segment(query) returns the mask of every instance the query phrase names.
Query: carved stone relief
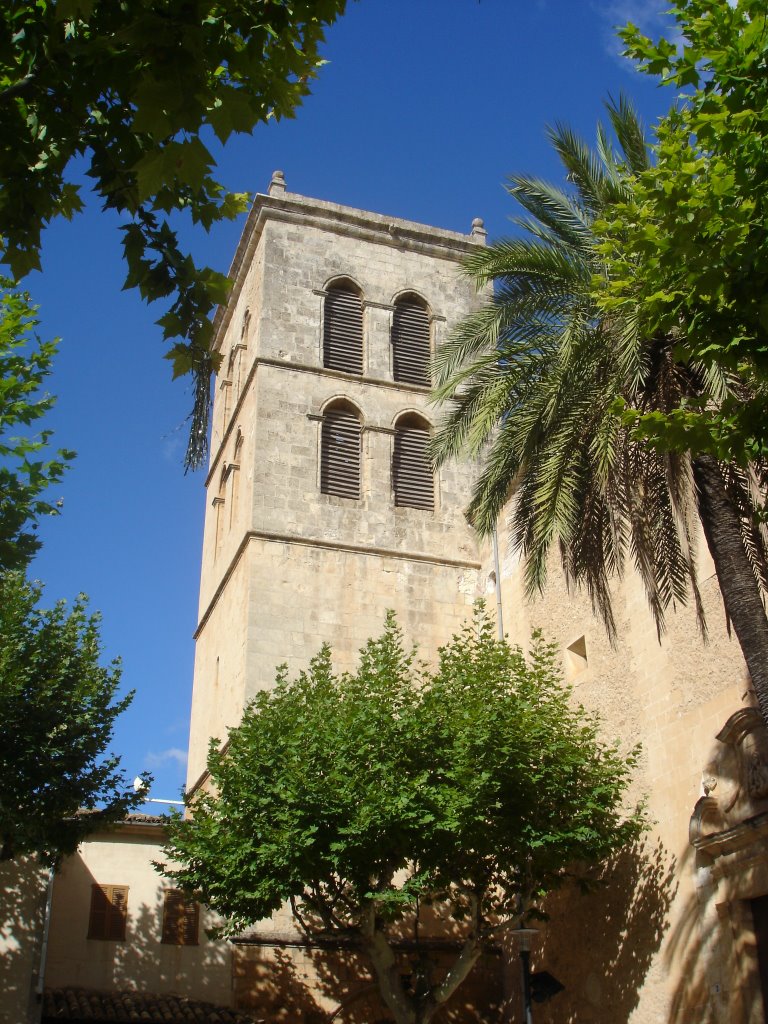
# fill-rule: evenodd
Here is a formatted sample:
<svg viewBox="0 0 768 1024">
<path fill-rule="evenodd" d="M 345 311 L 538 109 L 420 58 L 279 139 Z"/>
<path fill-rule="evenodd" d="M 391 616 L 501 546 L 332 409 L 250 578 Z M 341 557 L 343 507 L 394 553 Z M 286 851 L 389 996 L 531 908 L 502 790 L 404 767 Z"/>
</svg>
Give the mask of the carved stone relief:
<svg viewBox="0 0 768 1024">
<path fill-rule="evenodd" d="M 768 732 L 758 711 L 753 708 L 742 708 L 731 716 L 717 736 L 719 746 L 715 756 L 705 770 L 703 776 L 704 796 L 696 803 L 690 824 L 690 839 L 693 845 L 700 849 L 711 847 L 710 853 L 717 855 L 715 848 L 710 841 L 768 813 Z M 744 834 L 739 845 L 750 837 Z"/>
</svg>

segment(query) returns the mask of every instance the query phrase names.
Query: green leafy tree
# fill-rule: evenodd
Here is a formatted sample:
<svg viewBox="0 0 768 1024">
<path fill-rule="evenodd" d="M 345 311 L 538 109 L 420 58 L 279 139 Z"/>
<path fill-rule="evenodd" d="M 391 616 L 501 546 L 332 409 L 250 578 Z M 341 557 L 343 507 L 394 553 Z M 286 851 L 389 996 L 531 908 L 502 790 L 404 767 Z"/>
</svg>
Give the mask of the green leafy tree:
<svg viewBox="0 0 768 1024">
<path fill-rule="evenodd" d="M 610 277 L 598 224 L 630 198 L 633 182 L 651 166 L 643 130 L 630 106 L 623 102 L 608 108 L 621 151 L 615 152 L 605 129 L 599 127 L 596 153 L 564 126 L 550 132 L 571 186 L 565 191 L 528 176 L 512 176 L 509 191 L 527 214 L 519 222 L 526 235 L 479 249 L 467 259 L 466 270 L 482 288 L 494 281 L 496 290 L 485 306 L 461 323 L 435 358 L 436 399 L 451 406 L 432 444 L 437 462 L 465 453 L 484 459 L 469 511 L 479 530 L 490 533 L 514 490 L 509 517 L 513 542 L 523 554 L 528 592 L 543 588 L 552 546 L 559 547 L 566 578 L 585 588 L 613 635 L 610 581 L 633 560 L 661 633 L 668 606 L 694 599 L 703 629 L 704 621 L 697 580 L 695 551 L 699 520 L 715 565 L 724 604 L 744 654 L 763 716 L 768 723 L 768 624 L 762 599 L 768 582 L 767 533 L 755 516 L 765 497 L 766 463 L 756 458 L 745 467 L 704 452 L 695 454 L 655 448 L 636 438 L 616 408 L 665 413 L 689 400 L 718 403 L 743 395 L 743 379 L 716 362 L 680 360 L 674 334 L 649 333 L 637 307 L 629 302 L 606 311 L 597 299 L 595 282 Z"/>
<path fill-rule="evenodd" d="M 675 87 L 678 94 L 673 108 L 656 126 L 655 164 L 637 175 L 626 198 L 606 219 L 603 250 L 610 272 L 598 288 L 598 299 L 609 316 L 629 304 L 649 337 L 658 334 L 673 337 L 679 362 L 714 364 L 742 376 L 744 387 L 713 402 L 710 396 L 688 396 L 669 409 L 627 410 L 627 420 L 641 437 L 668 448 L 707 452 L 720 459 L 746 463 L 768 452 L 768 13 L 764 0 L 681 0 L 671 6 L 679 39 L 652 41 L 631 24 L 621 31 L 627 55 L 639 62 L 640 69 Z"/>
<path fill-rule="evenodd" d="M 60 449 L 51 460 L 44 455 L 50 443 L 51 431 L 46 429 L 36 433 L 29 431 L 52 407 L 55 398 L 39 392 L 51 369 L 51 363 L 56 350 L 56 342 L 41 342 L 35 333 L 36 316 L 27 294 L 12 288 L 9 280 L 0 278 L 0 572 L 26 566 L 41 544 L 34 531 L 40 517 L 58 514 L 60 503 L 45 496 L 51 487 L 59 482 L 74 452 Z"/>
<path fill-rule="evenodd" d="M 116 700 L 120 674 L 117 662 L 106 668 L 100 665 L 99 616 L 87 615 L 84 597 L 79 597 L 68 612 L 64 601 L 48 612 L 36 609 L 41 593 L 40 585 L 27 583 L 19 572 L 0 574 L 0 861 L 34 853 L 45 864 L 55 864 L 63 855 L 72 853 L 87 834 L 121 818 L 144 799 L 127 786 L 117 757 L 107 753 L 116 717 L 130 704 L 133 693 Z"/>
<path fill-rule="evenodd" d="M 211 173 L 215 162 L 203 139 L 208 128 L 224 143 L 233 132 L 250 133 L 258 123 L 292 115 L 322 63 L 319 52 L 324 30 L 344 9 L 346 0 L 39 0 L 34 3 L 12 0 L 0 6 L 0 258 L 8 264 L 15 280 L 39 265 L 41 228 L 58 215 L 70 218 L 83 207 L 78 185 L 73 180 L 75 158 L 83 158 L 95 192 L 105 206 L 125 216 L 124 247 L 128 270 L 126 287 L 137 287 L 146 301 L 172 297 L 170 308 L 160 321 L 166 337 L 178 339 L 168 353 L 175 375 L 193 371 L 198 385 L 186 466 L 200 465 L 205 453 L 210 374 L 218 359 L 211 349 L 213 307 L 227 297 L 228 285 L 225 275 L 198 265 L 180 248 L 170 215 L 181 210 L 204 227 L 245 210 L 247 195 L 227 192 Z"/>
<path fill-rule="evenodd" d="M 530 657 L 495 637 L 490 620 L 481 612 L 440 652 L 439 667 L 433 673 L 407 653 L 391 612 L 382 636 L 365 644 L 356 673 L 336 675 L 327 645 L 295 681 L 280 672 L 274 690 L 259 693 L 223 746 L 213 741 L 208 760 L 212 789 L 192 796 L 189 819 L 174 821 L 166 853 L 177 866 L 164 872 L 227 918 L 229 934 L 271 915 L 287 902 L 307 936 L 324 939 L 343 938 L 368 954 L 384 1001 L 399 1024 L 421 1024 L 432 1019 L 503 927 L 541 912 L 544 896 L 573 872 L 585 871 L 636 837 L 643 826 L 641 811 L 622 808 L 636 754 L 625 756 L 599 739 L 597 720 L 572 702 L 554 667 L 555 651 L 535 637 Z M 446 921 L 457 921 L 464 944 L 446 975 L 424 953 L 413 985 L 404 982 L 392 939 L 405 927 L 416 927 L 427 903 Z"/>
</svg>

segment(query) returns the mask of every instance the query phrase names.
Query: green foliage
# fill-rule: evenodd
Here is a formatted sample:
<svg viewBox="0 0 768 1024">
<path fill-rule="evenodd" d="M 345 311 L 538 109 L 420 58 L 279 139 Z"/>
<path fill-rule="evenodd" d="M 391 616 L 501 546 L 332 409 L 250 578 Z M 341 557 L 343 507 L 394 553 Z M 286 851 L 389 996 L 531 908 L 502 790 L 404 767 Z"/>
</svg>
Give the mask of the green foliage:
<svg viewBox="0 0 768 1024">
<path fill-rule="evenodd" d="M 50 443 L 51 431 L 16 434 L 34 426 L 53 406 L 54 397 L 39 394 L 44 381 L 49 374 L 56 347 L 56 342 L 41 342 L 35 333 L 37 320 L 27 294 L 14 289 L 6 279 L 0 278 L 0 572 L 25 567 L 41 544 L 34 533 L 37 520 L 42 516 L 59 514 L 59 503 L 44 498 L 47 489 L 60 481 L 67 464 L 75 455 L 69 451 L 60 449 L 52 460 L 43 454 Z"/>
<path fill-rule="evenodd" d="M 527 215 L 518 221 L 526 235 L 478 248 L 466 262 L 466 271 L 482 289 L 491 281 L 496 287 L 484 306 L 461 322 L 438 352 L 434 364 L 435 398 L 449 407 L 431 446 L 437 462 L 464 454 L 483 457 L 469 512 L 476 527 L 488 534 L 506 507 L 513 544 L 523 553 L 527 590 L 532 595 L 544 587 L 553 546 L 558 547 L 567 579 L 585 588 L 611 635 L 615 632 L 610 583 L 633 560 L 661 633 L 669 605 L 687 603 L 692 594 L 703 627 L 695 547 L 699 509 L 690 460 L 677 452 L 657 451 L 633 436 L 631 419 L 636 413 L 664 414 L 683 401 L 709 403 L 740 396 L 739 382 L 716 367 L 679 364 L 672 339 L 646 335 L 632 303 L 604 311 L 595 295 L 595 283 L 608 277 L 600 226 L 606 215 L 630 200 L 632 181 L 650 166 L 643 127 L 627 101 L 607 106 L 619 149 L 600 125 L 594 151 L 564 125 L 550 132 L 568 182 L 565 190 L 524 175 L 512 176 L 509 191 Z M 756 501 L 749 475 L 723 468 L 743 516 L 744 542 L 761 574 L 766 542 L 748 519 Z M 765 470 L 757 465 L 755 479 Z"/>
<path fill-rule="evenodd" d="M 68 612 L 63 601 L 47 612 L 35 609 L 42 592 L 40 586 L 27 583 L 19 573 L 0 574 L 0 860 L 36 853 L 43 863 L 54 864 L 63 855 L 73 852 L 87 834 L 123 817 L 143 799 L 127 787 L 117 757 L 106 753 L 116 717 L 130 704 L 133 693 L 115 701 L 120 673 L 116 662 L 108 668 L 100 667 L 99 616 L 87 616 L 85 600 L 81 595 Z"/>
<path fill-rule="evenodd" d="M 768 210 L 768 17 L 764 0 L 739 0 L 734 4 L 713 0 L 681 0 L 672 6 L 681 45 L 664 40 L 654 43 L 630 24 L 621 32 L 627 55 L 640 62 L 640 69 L 685 92 L 656 127 L 655 165 L 637 176 L 627 201 L 614 208 L 601 227 L 608 273 L 597 285 L 597 299 L 608 315 L 628 304 L 635 307 L 644 333 L 674 335 L 680 362 L 700 361 L 741 375 L 744 393 L 715 404 L 685 404 L 664 414 L 636 415 L 632 421 L 641 436 L 663 447 L 704 452 L 743 463 L 768 452 Z"/>
<path fill-rule="evenodd" d="M 479 609 L 473 621 L 441 651 L 437 671 L 431 672 L 404 649 L 401 633 L 390 612 L 383 635 L 365 644 L 356 673 L 335 674 L 327 645 L 295 681 L 280 672 L 274 689 L 259 693 L 223 746 L 213 741 L 208 759 L 212 791 L 199 791 L 190 802 L 191 818 L 174 822 L 166 853 L 178 866 L 165 872 L 227 918 L 229 933 L 269 916 L 290 900 L 302 927 L 313 935 L 344 934 L 358 940 L 373 958 L 381 983 L 381 942 L 393 924 L 418 914 L 422 904 L 436 901 L 444 914 L 470 923 L 463 956 L 471 960 L 505 923 L 541 912 L 543 896 L 576 869 L 584 871 L 635 838 L 642 827 L 642 813 L 622 809 L 636 752 L 626 757 L 599 739 L 597 720 L 572 702 L 554 667 L 555 651 L 535 636 L 530 657 L 494 637 L 492 622 Z M 381 989 L 398 1019 L 424 1020 L 450 992 L 436 984 L 422 997 L 421 1016 L 408 1017 L 394 992 Z M 454 989 L 464 975 L 459 970 L 452 976 Z"/>
<path fill-rule="evenodd" d="M 733 441 L 747 423 L 760 430 L 764 391 L 756 361 L 749 372 L 703 352 L 685 352 L 679 325 L 648 321 L 647 306 L 631 287 L 635 275 L 643 288 L 643 253 L 621 267 L 626 212 L 633 204 L 638 182 L 655 180 L 642 127 L 629 104 L 621 101 L 608 107 L 619 151 L 599 125 L 595 153 L 568 129 L 559 126 L 550 134 L 568 178 L 565 191 L 522 175 L 513 176 L 510 191 L 529 216 L 519 221 L 527 236 L 475 249 L 465 268 L 481 290 L 493 281 L 495 288 L 485 305 L 458 325 L 434 360 L 435 398 L 450 408 L 431 444 L 437 462 L 465 453 L 483 458 L 468 514 L 483 533 L 492 531 L 504 510 L 514 548 L 522 553 L 528 594 L 544 588 L 553 545 L 558 547 L 566 580 L 585 589 L 611 636 L 615 636 L 611 583 L 632 562 L 642 582 L 660 635 L 668 608 L 693 601 L 702 632 L 707 628 L 699 588 L 696 545 L 702 532 L 713 559 L 726 613 L 739 641 L 764 718 L 768 722 L 768 622 L 763 601 L 768 587 L 768 539 L 764 511 L 768 482 L 768 461 L 760 454 L 735 458 Z M 650 437 L 662 423 L 675 443 L 651 443 Z M 627 293 L 613 288 L 617 273 L 627 272 Z M 652 262 L 655 244 L 648 243 L 646 256 Z M 676 269 L 684 275 L 688 262 L 682 259 Z"/>
<path fill-rule="evenodd" d="M 218 220 L 235 217 L 246 208 L 247 195 L 227 192 L 212 174 L 214 161 L 202 138 L 209 129 L 224 143 L 233 132 L 249 133 L 260 123 L 293 115 L 322 63 L 319 53 L 324 28 L 344 12 L 345 0 L 131 0 L 38 0 L 34 4 L 12 0 L 0 8 L 0 255 L 17 279 L 38 266 L 42 228 L 56 216 L 71 217 L 82 209 L 81 192 L 70 176 L 74 157 L 84 157 L 94 190 L 105 206 L 126 216 L 123 245 L 128 269 L 125 287 L 137 287 L 145 300 L 173 299 L 162 323 L 166 338 L 182 338 L 168 352 L 176 373 L 195 372 L 198 382 L 187 466 L 200 465 L 205 452 L 209 377 L 217 359 L 210 349 L 212 310 L 227 294 L 226 276 L 197 264 L 181 250 L 168 215 L 181 210 L 207 229 Z"/>
</svg>

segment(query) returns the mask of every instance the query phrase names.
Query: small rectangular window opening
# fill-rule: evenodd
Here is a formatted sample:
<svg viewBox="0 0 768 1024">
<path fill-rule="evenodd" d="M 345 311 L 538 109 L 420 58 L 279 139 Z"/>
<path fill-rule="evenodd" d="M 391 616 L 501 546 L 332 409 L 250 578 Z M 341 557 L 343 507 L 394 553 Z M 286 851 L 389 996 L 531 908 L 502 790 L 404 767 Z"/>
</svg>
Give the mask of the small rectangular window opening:
<svg viewBox="0 0 768 1024">
<path fill-rule="evenodd" d="M 127 910 L 128 886 L 122 885 L 104 885 L 92 884 L 88 935 L 88 939 L 107 941 L 125 941 Z"/>
<path fill-rule="evenodd" d="M 180 889 L 169 889 L 164 892 L 162 943 L 177 945 L 198 945 L 199 915 L 199 904 Z"/>
</svg>

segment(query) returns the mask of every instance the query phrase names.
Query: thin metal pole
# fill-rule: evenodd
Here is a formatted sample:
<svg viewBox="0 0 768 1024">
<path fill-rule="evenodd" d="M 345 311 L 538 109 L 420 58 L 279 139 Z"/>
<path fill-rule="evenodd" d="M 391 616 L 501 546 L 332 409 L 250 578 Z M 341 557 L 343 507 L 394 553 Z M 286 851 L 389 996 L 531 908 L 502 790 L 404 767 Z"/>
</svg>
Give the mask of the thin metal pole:
<svg viewBox="0 0 768 1024">
<path fill-rule="evenodd" d="M 492 536 L 496 599 L 497 621 L 497 633 L 499 641 L 504 640 L 503 612 L 501 594 L 501 578 L 499 561 L 497 529 L 494 525 Z"/>
<path fill-rule="evenodd" d="M 520 954 L 521 966 L 524 1019 L 524 1024 L 533 1024 L 532 1017 L 532 1005 L 530 983 L 530 951 L 521 949 Z"/>
<path fill-rule="evenodd" d="M 44 912 L 43 931 L 37 981 L 35 989 L 37 1004 L 35 1015 L 38 1022 L 41 1018 L 43 1009 L 43 999 L 47 956 L 51 914 L 53 891 L 55 876 L 55 870 L 52 866 L 49 871 Z"/>
</svg>

